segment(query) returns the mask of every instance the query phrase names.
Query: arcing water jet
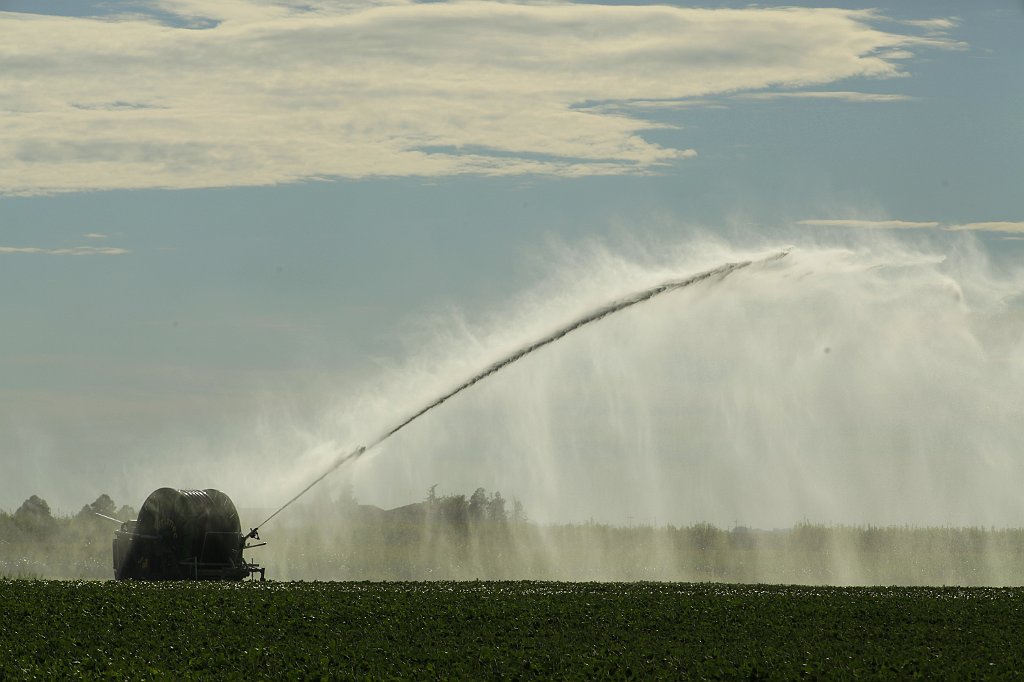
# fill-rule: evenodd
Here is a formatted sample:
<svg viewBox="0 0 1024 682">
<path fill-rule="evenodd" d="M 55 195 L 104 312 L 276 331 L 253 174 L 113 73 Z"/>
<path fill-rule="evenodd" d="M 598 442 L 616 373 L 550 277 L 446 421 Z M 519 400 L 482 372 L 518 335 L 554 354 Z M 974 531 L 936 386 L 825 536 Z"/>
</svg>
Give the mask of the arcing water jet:
<svg viewBox="0 0 1024 682">
<path fill-rule="evenodd" d="M 551 333 L 495 361 L 482 370 L 430 402 L 365 445 L 361 445 L 348 452 L 341 453 L 327 469 L 251 531 L 248 537 L 256 537 L 260 528 L 297 500 L 331 473 L 342 466 L 359 458 L 422 416 L 473 385 L 539 349 L 548 345 L 583 327 L 623 310 L 663 294 L 682 289 L 707 280 L 722 279 L 736 271 L 749 266 L 756 262 L 765 263 L 778 260 L 788 255 L 791 250 L 783 249 L 759 261 L 749 260 L 726 263 L 718 267 L 683 278 L 672 279 L 608 303 L 560 327 Z"/>
</svg>

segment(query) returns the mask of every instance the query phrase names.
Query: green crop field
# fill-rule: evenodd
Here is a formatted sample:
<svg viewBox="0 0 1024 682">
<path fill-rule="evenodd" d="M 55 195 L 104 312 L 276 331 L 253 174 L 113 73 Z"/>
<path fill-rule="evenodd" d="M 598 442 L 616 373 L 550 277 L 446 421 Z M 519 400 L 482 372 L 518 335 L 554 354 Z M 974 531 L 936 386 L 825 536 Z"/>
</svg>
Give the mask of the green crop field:
<svg viewBox="0 0 1024 682">
<path fill-rule="evenodd" d="M 313 678 L 605 678 L 622 679 L 851 677 L 990 678 L 1024 676 L 1024 589 L 954 588 L 834 588 L 661 583 L 448 582 L 416 583 L 245 583 L 239 584 L 74 582 L 0 580 L 0 679 L 62 679 L 71 677 L 308 679 Z"/>
</svg>

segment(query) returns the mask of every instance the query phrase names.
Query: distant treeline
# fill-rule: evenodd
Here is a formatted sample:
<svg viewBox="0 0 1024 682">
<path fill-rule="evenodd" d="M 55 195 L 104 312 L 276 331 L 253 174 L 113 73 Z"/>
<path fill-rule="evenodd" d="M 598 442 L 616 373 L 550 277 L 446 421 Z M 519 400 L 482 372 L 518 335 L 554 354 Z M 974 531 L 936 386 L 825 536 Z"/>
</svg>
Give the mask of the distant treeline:
<svg viewBox="0 0 1024 682">
<path fill-rule="evenodd" d="M 423 501 L 390 510 L 359 504 L 350 496 L 278 517 L 262 534 L 268 545 L 248 552 L 247 557 L 266 566 L 271 579 L 370 580 L 495 579 L 700 581 L 801 584 L 961 585 L 1024 585 L 1024 529 L 846 526 L 803 523 L 789 529 L 768 531 L 745 528 L 722 529 L 709 524 L 621 527 L 602 524 L 538 524 L 530 521 L 520 502 L 480 488 L 470 495 L 437 495 L 434 486 Z M 45 501 L 33 495 L 14 513 L 0 513 L 0 576 L 103 579 L 111 577 L 111 541 L 116 525 L 96 513 L 128 520 L 136 515 L 130 507 L 117 508 L 106 494 L 71 517 L 54 517 Z"/>
<path fill-rule="evenodd" d="M 36 495 L 27 498 L 14 513 L 0 512 L 0 576 L 18 577 L 100 579 L 112 577 L 112 536 L 117 524 L 104 516 L 123 520 L 134 519 L 137 512 L 127 504 L 119 508 L 108 495 L 102 494 L 92 503 L 84 505 L 77 514 L 68 516 L 54 516 L 47 502 Z"/>
<path fill-rule="evenodd" d="M 621 527 L 602 524 L 539 524 L 530 522 L 522 505 L 514 501 L 508 514 L 500 493 L 490 495 L 480 488 L 468 499 L 461 495 L 438 497 L 432 488 L 425 501 L 389 511 L 357 504 L 352 500 L 310 515 L 292 516 L 264 534 L 271 544 L 255 556 L 276 578 L 289 579 L 373 580 L 486 579 L 708 581 L 796 584 L 971 585 L 1024 585 L 1024 529 L 826 525 L 803 522 L 790 529 L 768 531 L 739 527 L 727 530 L 708 524 Z"/>
</svg>

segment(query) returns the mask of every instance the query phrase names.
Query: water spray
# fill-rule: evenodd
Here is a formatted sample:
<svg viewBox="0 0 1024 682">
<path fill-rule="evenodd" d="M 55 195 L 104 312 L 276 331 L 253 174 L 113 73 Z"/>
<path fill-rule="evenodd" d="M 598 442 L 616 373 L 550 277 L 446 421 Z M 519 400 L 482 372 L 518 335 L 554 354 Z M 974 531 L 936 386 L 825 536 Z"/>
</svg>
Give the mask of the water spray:
<svg viewBox="0 0 1024 682">
<path fill-rule="evenodd" d="M 791 249 L 787 248 L 759 260 L 750 260 L 726 263 L 716 268 L 683 278 L 669 280 L 650 288 L 642 290 L 604 305 L 557 329 L 548 335 L 526 345 L 493 363 L 432 401 L 367 444 L 342 453 L 326 470 L 256 527 L 251 529 L 247 537 L 258 538 L 259 529 L 302 496 L 331 473 L 347 463 L 355 460 L 374 448 L 420 417 L 489 376 L 541 348 L 550 344 L 583 327 L 620 311 L 668 292 L 679 290 L 709 279 L 722 279 L 736 271 L 756 263 L 762 264 L 778 260 L 788 255 Z"/>
</svg>

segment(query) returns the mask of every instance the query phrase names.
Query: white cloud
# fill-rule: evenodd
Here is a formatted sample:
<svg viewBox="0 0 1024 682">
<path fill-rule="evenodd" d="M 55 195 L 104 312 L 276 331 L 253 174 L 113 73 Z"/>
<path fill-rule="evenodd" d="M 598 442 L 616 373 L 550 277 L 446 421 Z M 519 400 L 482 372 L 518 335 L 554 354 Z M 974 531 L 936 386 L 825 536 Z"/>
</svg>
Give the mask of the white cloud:
<svg viewBox="0 0 1024 682">
<path fill-rule="evenodd" d="M 983 231 L 1013 233 L 1024 233 L 1024 221 L 993 221 L 989 222 L 978 222 L 954 225 L 949 226 L 947 229 L 954 231 Z"/>
<path fill-rule="evenodd" d="M 808 219 L 800 220 L 797 224 L 810 226 L 873 229 L 906 229 L 937 228 L 942 224 L 934 221 L 875 220 L 853 219 Z"/>
<path fill-rule="evenodd" d="M 116 247 L 95 247 L 83 246 L 64 248 L 18 247 L 0 246 L 0 254 L 35 254 L 58 255 L 84 256 L 91 255 L 122 255 L 130 253 L 127 249 Z"/>
<path fill-rule="evenodd" d="M 947 231 L 978 231 L 1002 233 L 1013 235 L 1019 234 L 1024 235 L 1024 221 L 1000 221 L 978 222 L 959 224 L 949 224 L 936 221 L 875 220 L 862 219 L 804 219 L 796 222 L 800 225 L 823 227 L 833 227 L 863 229 L 939 229 Z"/>
<path fill-rule="evenodd" d="M 650 142 L 641 133 L 656 126 L 632 112 L 578 106 L 591 102 L 685 100 L 767 88 L 823 85 L 853 77 L 895 77 L 910 49 L 953 45 L 944 39 L 887 32 L 872 26 L 877 17 L 869 11 L 797 8 L 721 10 L 665 7 L 485 2 L 407 3 L 308 2 L 293 6 L 248 0 L 163 0 L 158 6 L 183 18 L 184 28 L 137 15 L 97 19 L 0 12 L 0 192 L 10 194 L 144 187 L 179 188 L 271 184 L 315 178 L 420 175 L 543 173 L 565 175 L 648 173 L 697 153 Z"/>
<path fill-rule="evenodd" d="M 902 20 L 903 24 L 925 30 L 934 35 L 936 34 L 941 35 L 954 28 L 958 25 L 958 20 L 954 18 L 932 18 L 934 19 L 914 20 Z"/>
<path fill-rule="evenodd" d="M 93 232 L 87 233 L 82 236 L 91 239 L 96 239 L 100 240 L 108 238 L 108 235 L 100 233 Z"/>
<path fill-rule="evenodd" d="M 899 94 L 888 94 L 840 91 L 802 91 L 800 92 L 775 92 L 747 93 L 734 96 L 735 99 L 754 100 L 793 99 L 821 99 L 838 100 L 850 102 L 881 102 L 910 101 L 916 98 Z"/>
</svg>

